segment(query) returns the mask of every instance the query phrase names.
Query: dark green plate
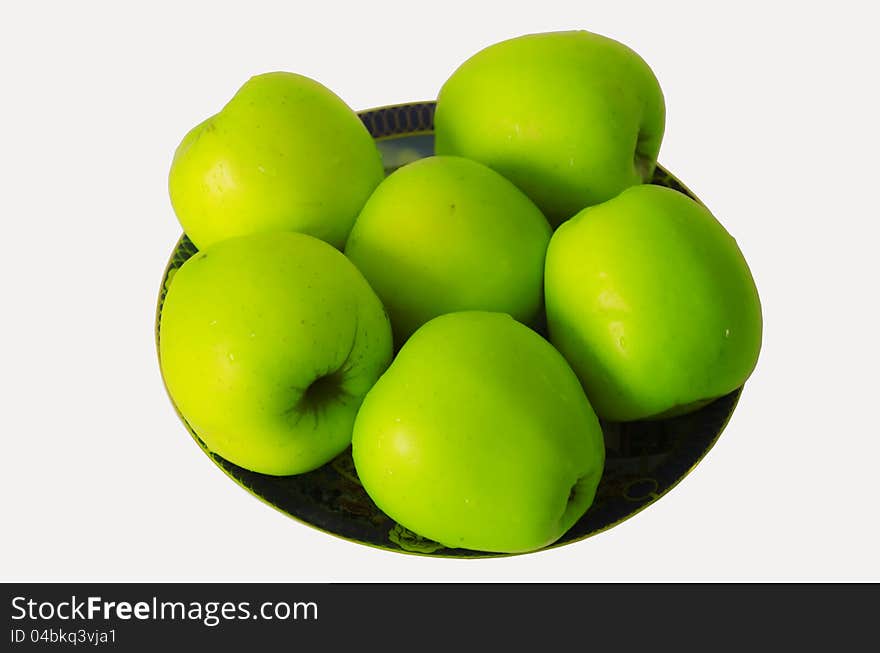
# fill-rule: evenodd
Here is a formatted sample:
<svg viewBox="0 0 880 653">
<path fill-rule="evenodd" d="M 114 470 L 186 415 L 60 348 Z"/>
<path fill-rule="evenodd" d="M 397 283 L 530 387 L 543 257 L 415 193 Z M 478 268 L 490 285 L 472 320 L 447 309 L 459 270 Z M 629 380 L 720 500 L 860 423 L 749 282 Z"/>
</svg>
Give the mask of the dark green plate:
<svg viewBox="0 0 880 653">
<path fill-rule="evenodd" d="M 553 546 L 560 546 L 581 540 L 611 527 L 639 512 L 665 494 L 692 470 L 714 444 L 731 416 L 740 394 L 741 388 L 688 415 L 666 420 L 624 423 L 602 423 L 607 449 L 606 467 L 594 503 L 584 516 Z M 377 508 L 359 484 L 349 450 L 314 472 L 288 477 L 273 477 L 245 470 L 209 451 L 181 415 L 181 420 L 201 447 L 226 474 L 255 496 L 293 518 L 320 530 L 356 542 L 393 551 L 447 557 L 493 557 L 497 555 L 462 549 L 450 549 L 419 536 L 396 523 Z M 362 112 L 360 117 L 378 143 L 388 172 L 414 160 L 433 154 L 433 101 L 381 108 Z M 156 328 L 157 347 L 162 308 L 168 284 L 174 272 L 197 251 L 184 234 L 177 244 L 165 271 L 158 301 Z M 658 166 L 653 183 L 673 188 L 696 199 L 694 195 L 670 173 Z"/>
</svg>

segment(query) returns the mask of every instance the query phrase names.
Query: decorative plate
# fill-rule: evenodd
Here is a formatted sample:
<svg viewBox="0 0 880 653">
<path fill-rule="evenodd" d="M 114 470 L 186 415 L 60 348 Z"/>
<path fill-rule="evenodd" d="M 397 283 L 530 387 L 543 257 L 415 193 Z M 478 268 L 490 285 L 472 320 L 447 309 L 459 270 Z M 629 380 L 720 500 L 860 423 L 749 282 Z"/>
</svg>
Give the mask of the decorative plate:
<svg viewBox="0 0 880 653">
<path fill-rule="evenodd" d="M 550 548 L 570 544 L 610 528 L 641 511 L 665 494 L 690 472 L 715 443 L 730 418 L 741 392 L 740 388 L 691 414 L 665 420 L 622 423 L 602 423 L 607 453 L 605 470 L 593 504 L 583 517 Z M 403 553 L 462 558 L 495 557 L 500 555 L 462 549 L 452 549 L 421 537 L 398 524 L 378 509 L 359 484 L 349 449 L 316 471 L 289 477 L 274 477 L 245 470 L 211 452 L 184 419 L 180 417 L 196 442 L 228 476 L 252 494 L 288 516 L 322 531 L 354 542 Z M 388 173 L 410 162 L 433 154 L 433 101 L 385 107 L 361 112 L 360 117 L 377 142 Z M 156 325 L 157 348 L 162 308 L 168 285 L 175 271 L 198 250 L 184 234 L 176 245 L 164 273 L 158 301 Z M 658 165 L 652 183 L 672 188 L 697 199 L 678 179 Z"/>
</svg>

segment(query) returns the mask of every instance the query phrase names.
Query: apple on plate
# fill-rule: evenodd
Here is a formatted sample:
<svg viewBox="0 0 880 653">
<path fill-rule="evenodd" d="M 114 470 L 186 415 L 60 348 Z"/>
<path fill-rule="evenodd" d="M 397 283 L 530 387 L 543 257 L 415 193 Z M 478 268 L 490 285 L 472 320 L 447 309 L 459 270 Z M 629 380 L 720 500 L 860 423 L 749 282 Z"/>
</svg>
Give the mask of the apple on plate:
<svg viewBox="0 0 880 653">
<path fill-rule="evenodd" d="M 182 416 L 211 451 L 244 468 L 269 475 L 290 475 L 312 470 L 332 459 L 349 445 L 355 416 L 363 397 L 391 361 L 392 341 L 389 323 L 381 303 L 357 269 L 338 250 L 311 236 L 290 232 L 247 235 L 222 241 L 194 255 L 173 276 L 161 311 L 159 348 L 161 369 L 169 394 Z"/>
<path fill-rule="evenodd" d="M 651 69 L 639 55 L 617 41 L 584 30 L 527 35 L 498 43 L 478 52 L 458 68 L 440 90 L 435 118 L 436 153 L 462 156 L 482 162 L 507 177 L 530 196 L 555 227 L 585 207 L 610 199 L 628 187 L 651 180 L 665 127 L 665 105 L 660 86 Z"/>
<path fill-rule="evenodd" d="M 382 300 L 390 316 L 396 342 L 401 345 L 422 323 L 445 313 L 467 310 L 504 311 L 524 323 L 534 324 L 542 320 L 544 258 L 551 234 L 550 226 L 537 207 L 508 180 L 482 164 L 458 157 L 439 156 L 421 159 L 398 169 L 382 182 L 364 206 L 346 243 L 345 254 L 356 264 Z"/>
<path fill-rule="evenodd" d="M 511 553 L 534 550 L 555 542 L 583 515 L 592 503 L 604 466 L 604 443 L 600 426 L 575 374 L 560 354 L 538 334 L 505 314 L 473 311 L 448 314 L 429 321 L 410 338 L 364 400 L 355 422 L 352 450 L 357 473 L 368 494 L 382 510 L 406 528 L 449 547 Z"/>
<path fill-rule="evenodd" d="M 545 284 L 547 320 L 551 340 L 578 374 L 597 414 L 611 422 L 670 416 L 689 412 L 741 386 L 754 370 L 761 345 L 762 313 L 754 279 L 735 240 L 703 205 L 672 189 L 650 185 L 632 187 L 608 202 L 586 209 L 560 227 L 553 236 L 547 254 Z"/>
<path fill-rule="evenodd" d="M 247 81 L 220 112 L 189 131 L 175 152 L 169 176 L 169 189 L 172 205 L 185 232 L 200 250 L 227 238 L 254 233 L 287 230 L 310 234 L 341 249 L 363 203 L 385 175 L 380 154 L 374 141 L 356 114 L 337 96 L 317 82 L 295 73 L 275 72 L 256 76 Z"/>
</svg>

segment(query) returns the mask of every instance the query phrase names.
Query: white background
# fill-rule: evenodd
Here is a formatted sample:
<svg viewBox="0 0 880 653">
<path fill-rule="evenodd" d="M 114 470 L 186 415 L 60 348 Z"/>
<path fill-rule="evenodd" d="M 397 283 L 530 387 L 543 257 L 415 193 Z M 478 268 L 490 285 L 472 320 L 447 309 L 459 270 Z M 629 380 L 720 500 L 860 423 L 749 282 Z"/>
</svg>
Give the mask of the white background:
<svg viewBox="0 0 880 653">
<path fill-rule="evenodd" d="M 0 13 L 0 269 L 2 281 L 0 580 L 246 580 L 289 581 L 422 580 L 880 580 L 878 376 L 878 123 L 877 22 L 868 2 L 801 3 L 603 2 L 322 2 L 6 3 Z M 300 525 L 261 503 L 226 478 L 193 443 L 174 414 L 161 382 L 153 340 L 154 307 L 163 266 L 180 232 L 167 197 L 167 172 L 174 149 L 187 129 L 217 110 L 250 75 L 281 68 L 321 80 L 357 109 L 431 97 L 459 63 L 487 44 L 522 33 L 582 27 L 619 39 L 639 52 L 655 70 L 667 97 L 668 123 L 660 159 L 699 195 L 737 238 L 758 283 L 766 316 L 762 359 L 728 428 L 708 457 L 680 485 L 651 508 L 602 535 L 556 550 L 506 559 L 463 561 L 410 557 L 351 544 Z"/>
</svg>

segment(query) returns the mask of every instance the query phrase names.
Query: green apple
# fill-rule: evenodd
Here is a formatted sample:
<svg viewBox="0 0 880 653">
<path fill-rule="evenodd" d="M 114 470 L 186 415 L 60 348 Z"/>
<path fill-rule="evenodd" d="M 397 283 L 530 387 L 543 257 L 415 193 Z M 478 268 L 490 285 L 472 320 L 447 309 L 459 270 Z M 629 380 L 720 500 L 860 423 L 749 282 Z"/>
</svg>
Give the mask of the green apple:
<svg viewBox="0 0 880 653">
<path fill-rule="evenodd" d="M 651 180 L 665 127 L 665 106 L 660 86 L 648 65 L 634 52 L 617 41 L 583 30 L 529 35 L 495 44 L 476 54 L 459 67 L 440 90 L 435 118 L 436 153 L 464 156 L 484 163 L 507 177 L 530 196 L 555 226 L 585 207 L 608 200 L 627 187 Z"/>
<path fill-rule="evenodd" d="M 450 547 L 513 553 L 535 550 L 556 541 L 584 514 L 593 500 L 604 467 L 604 443 L 599 423 L 575 375 L 561 355 L 542 337 L 506 314 L 474 311 L 448 314 L 425 323 L 405 344 L 385 374 L 367 394 L 355 422 L 352 449 L 357 473 L 368 494 L 384 512 L 412 531 Z"/>
<path fill-rule="evenodd" d="M 170 172 L 169 189 L 173 207 L 187 235 L 201 249 L 226 238 L 260 232 L 287 230 L 310 234 L 341 249 L 363 203 L 384 176 L 381 157 L 375 143 L 357 115 L 338 97 L 316 81 L 293 73 L 277 72 L 255 76 L 244 84 L 222 111 L 190 130 L 176 150 Z"/>
<path fill-rule="evenodd" d="M 550 226 L 537 207 L 507 179 L 483 165 L 457 156 L 424 158 L 398 169 L 381 183 L 359 214 L 344 251 L 366 277 L 389 311 L 396 342 L 401 343 L 421 325 L 440 314 L 465 310 L 505 311 L 524 323 L 534 324 L 543 313 L 543 262 L 551 234 Z"/>
<path fill-rule="evenodd" d="M 289 475 L 309 471 L 329 461 L 349 445 L 355 416 L 363 397 L 390 362 L 392 349 L 390 325 L 381 303 L 357 269 L 338 250 L 311 236 L 290 232 L 247 235 L 222 241 L 196 254 L 177 271 L 170 284 L 161 313 L 159 353 L 162 373 L 170 396 L 184 418 L 211 451 L 246 469 L 272 475 Z"/>
<path fill-rule="evenodd" d="M 755 368 L 761 344 L 762 318 L 758 294 L 751 273 L 737 243 L 705 207 L 677 191 L 657 186 L 634 186 L 606 203 L 586 209 L 557 229 L 547 252 L 545 284 L 547 319 L 551 339 L 577 373 L 598 415 L 607 420 L 622 421 L 683 414 L 741 386 Z"/>
</svg>

